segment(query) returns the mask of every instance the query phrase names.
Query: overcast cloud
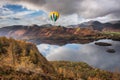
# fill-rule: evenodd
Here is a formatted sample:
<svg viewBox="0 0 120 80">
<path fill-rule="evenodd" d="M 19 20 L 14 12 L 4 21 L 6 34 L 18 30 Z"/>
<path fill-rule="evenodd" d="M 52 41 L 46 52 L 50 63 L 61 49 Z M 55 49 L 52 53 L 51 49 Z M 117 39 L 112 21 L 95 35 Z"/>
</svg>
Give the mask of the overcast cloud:
<svg viewBox="0 0 120 80">
<path fill-rule="evenodd" d="M 51 11 L 59 11 L 61 14 L 66 15 L 70 15 L 76 13 L 83 17 L 88 18 L 102 17 L 103 16 L 108 15 L 110 14 L 118 17 L 119 16 L 120 18 L 120 0 L 6 0 L 2 1 L 4 0 L 1 0 L 0 3 L 1 1 L 3 5 L 3 2 L 7 3 L 7 1 L 9 2 L 8 3 L 14 4 L 18 4 L 23 6 L 24 7 L 28 7 L 26 8 L 36 10 L 40 9 L 38 10 Z"/>
<path fill-rule="evenodd" d="M 12 4 L 21 5 L 21 6 L 26 8 L 30 10 L 41 10 L 47 13 L 47 14 L 51 11 L 57 11 L 61 14 L 61 18 L 59 19 L 58 24 L 63 24 L 67 22 L 72 24 L 72 23 L 76 23 L 76 24 L 82 21 L 90 20 L 94 19 L 92 20 L 98 20 L 103 22 L 106 21 L 120 19 L 120 0 L 0 0 L 0 7 L 2 7 L 4 5 L 8 4 Z M 64 23 L 62 20 L 65 18 Z M 77 17 L 73 17 L 75 16 L 77 15 Z M 71 21 L 72 19 L 72 22 L 70 22 L 68 21 Z M 69 19 L 66 18 L 71 18 Z M 0 18 L 1 20 L 1 16 Z M 46 19 L 47 21 L 47 18 Z M 74 20 L 76 21 L 73 21 Z"/>
</svg>

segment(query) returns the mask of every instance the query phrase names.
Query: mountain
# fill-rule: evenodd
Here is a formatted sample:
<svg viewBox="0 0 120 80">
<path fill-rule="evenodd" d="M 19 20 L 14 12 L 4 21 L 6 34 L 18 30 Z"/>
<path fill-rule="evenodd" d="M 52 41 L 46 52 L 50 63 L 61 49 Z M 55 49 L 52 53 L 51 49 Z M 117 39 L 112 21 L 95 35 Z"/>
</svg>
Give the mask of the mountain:
<svg viewBox="0 0 120 80">
<path fill-rule="evenodd" d="M 110 21 L 112 22 L 104 23 L 104 27 L 102 31 L 107 31 L 120 32 L 120 21 Z"/>
<path fill-rule="evenodd" d="M 53 43 L 51 44 L 56 43 L 54 44 L 59 43 L 61 44 L 62 42 L 63 44 L 66 43 L 72 43 L 70 42 L 75 43 L 77 42 L 82 43 L 86 43 L 96 40 L 106 38 L 104 39 L 108 38 L 112 39 L 117 40 L 120 40 L 120 39 L 117 39 L 116 34 L 115 37 L 113 36 L 101 34 L 102 31 L 102 33 L 107 32 L 118 32 L 119 34 L 120 30 L 120 21 L 116 21 L 112 22 L 103 23 L 96 21 L 88 21 L 90 22 L 85 22 L 81 24 L 75 25 L 71 25 L 67 27 L 59 26 L 54 26 L 50 24 L 47 24 L 39 26 L 34 24 L 34 25 L 25 26 L 21 25 L 5 26 L 7 27 L 0 28 L 0 36 L 12 37 L 16 39 L 24 40 L 32 42 L 36 44 L 45 43 Z"/>
<path fill-rule="evenodd" d="M 83 28 L 88 28 L 101 31 L 103 28 L 103 24 L 101 22 L 97 21 L 87 21 L 89 22 L 84 22 L 80 24 L 76 25 L 70 25 L 66 27 L 69 27 L 74 28 L 78 27 Z"/>
<path fill-rule="evenodd" d="M 78 28 L 69 28 L 58 26 L 44 25 L 40 26 L 36 25 L 27 26 L 19 25 L 15 25 L 13 26 L 9 26 L 1 28 L 0 29 L 0 36 L 4 36 L 11 37 L 20 38 L 22 35 L 22 37 L 25 36 L 34 35 L 38 36 L 42 35 L 49 36 L 56 34 L 63 34 L 63 33 L 67 35 L 69 34 L 73 34 L 80 35 L 80 33 L 83 33 L 82 35 L 89 35 L 93 33 L 84 33 L 84 29 L 85 30 L 88 30 L 89 32 L 93 32 L 93 30 L 85 28 L 80 28 L 82 29 Z"/>
<path fill-rule="evenodd" d="M 119 32 L 120 30 L 120 21 L 112 21 L 110 22 L 102 23 L 98 21 L 87 21 L 89 22 L 84 22 L 80 24 L 76 25 L 76 26 L 80 27 L 93 28 L 94 30 L 103 31 L 114 31 Z"/>
<path fill-rule="evenodd" d="M 74 40 L 78 38 L 82 38 L 84 36 L 92 36 L 97 34 L 97 32 L 91 29 L 85 28 L 67 28 L 59 26 L 53 26 L 49 25 L 51 26 L 47 25 L 48 26 L 44 25 L 40 26 L 35 25 L 29 26 L 15 25 L 16 26 L 11 26 L 0 28 L 0 34 L 1 36 L 12 37 L 16 39 L 20 39 L 29 41 L 35 43 L 39 44 L 41 42 L 39 41 L 52 40 L 64 40 L 63 42 L 65 41 Z"/>
<path fill-rule="evenodd" d="M 29 80 L 31 79 L 36 80 L 40 79 L 41 80 L 52 80 L 52 77 L 49 76 L 56 73 L 53 66 L 40 54 L 37 48 L 34 44 L 30 43 L 25 43 L 27 42 L 15 40 L 10 38 L 10 39 L 3 37 L 1 37 L 0 40 L 0 80 L 1 78 L 1 77 L 5 79 L 3 80 L 21 80 L 19 79 L 25 80 Z M 51 75 L 48 75 L 49 74 Z"/>
<path fill-rule="evenodd" d="M 5 26 L 7 27 L 0 28 L 0 36 L 12 37 L 17 38 L 18 38 L 22 35 L 28 31 L 26 30 L 34 29 L 34 27 L 37 31 L 38 28 L 42 28 L 47 27 L 45 28 L 50 27 L 53 25 L 49 24 L 39 26 L 34 24 L 34 25 L 27 26 L 21 25 Z"/>
</svg>

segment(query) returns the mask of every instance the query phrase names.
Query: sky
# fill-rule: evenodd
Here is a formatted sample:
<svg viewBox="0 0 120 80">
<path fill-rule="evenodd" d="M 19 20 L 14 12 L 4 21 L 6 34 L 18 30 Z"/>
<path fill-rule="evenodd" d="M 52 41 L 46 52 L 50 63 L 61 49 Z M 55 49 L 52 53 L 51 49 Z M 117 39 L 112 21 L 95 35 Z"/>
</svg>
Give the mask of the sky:
<svg viewBox="0 0 120 80">
<path fill-rule="evenodd" d="M 120 0 L 0 0 L 0 27 L 8 26 L 13 25 L 31 25 L 35 24 L 39 25 L 46 24 L 53 24 L 52 20 L 51 22 L 50 20 L 48 14 L 49 16 L 49 12 L 53 11 L 57 11 L 60 13 L 60 17 L 57 21 L 56 24 L 59 25 L 65 25 L 63 26 L 78 24 L 86 21 L 93 20 L 97 20 L 103 22 L 105 22 L 115 20 L 119 20 L 120 18 Z"/>
</svg>

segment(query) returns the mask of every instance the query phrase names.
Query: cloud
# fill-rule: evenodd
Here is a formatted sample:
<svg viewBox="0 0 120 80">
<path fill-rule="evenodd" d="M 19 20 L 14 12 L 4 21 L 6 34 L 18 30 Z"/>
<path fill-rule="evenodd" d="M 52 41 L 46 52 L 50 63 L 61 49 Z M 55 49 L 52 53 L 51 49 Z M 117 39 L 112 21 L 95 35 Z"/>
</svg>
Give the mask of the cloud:
<svg viewBox="0 0 120 80">
<path fill-rule="evenodd" d="M 10 9 L 2 7 L 0 7 L 0 16 L 9 15 L 9 14 L 13 14 L 13 10 L 12 12 Z"/>
<path fill-rule="evenodd" d="M 65 26 L 67 25 L 76 24 L 86 21 L 93 20 L 97 20 L 103 22 L 105 22 L 115 20 L 119 20 L 120 18 L 120 0 L 0 0 L 0 7 L 4 6 L 2 5 L 12 4 L 16 5 L 20 5 L 24 8 L 26 8 L 32 11 L 35 10 L 41 10 L 45 12 L 46 13 L 44 17 L 44 15 L 40 16 L 39 15 L 37 19 L 30 19 L 32 20 L 36 20 L 31 23 L 36 22 L 33 24 L 38 24 L 42 23 L 40 24 L 53 23 L 48 19 L 48 15 L 50 11 L 57 11 L 61 14 L 59 19 L 56 23 L 56 24 L 61 25 L 65 25 Z M 1 17 L 0 15 L 0 19 L 5 18 L 9 16 L 13 16 L 9 14 L 11 14 L 8 9 L 8 11 L 4 14 L 8 14 L 6 13 L 8 12 L 9 15 L 7 16 L 3 16 Z M 15 16 L 18 16 L 20 14 L 24 14 L 24 12 L 20 12 L 20 13 L 15 14 Z M 27 15 L 27 12 L 25 12 L 27 16 L 29 13 L 29 11 Z M 39 18 L 40 22 L 36 21 L 37 20 L 38 20 Z"/>
<path fill-rule="evenodd" d="M 86 0 L 82 3 L 82 7 L 83 7 L 85 11 L 81 12 L 83 13 L 83 16 L 90 17 L 94 17 L 92 18 L 99 17 L 100 17 L 111 14 L 114 14 L 114 12 L 120 13 L 120 10 L 119 6 L 120 8 L 119 2 L 120 4 L 120 1 L 116 0 L 98 0 L 100 1 L 96 0 Z"/>
<path fill-rule="evenodd" d="M 74 61 L 79 61 L 77 62 L 81 61 L 85 62 L 94 67 L 95 67 L 99 68 L 113 71 L 114 70 L 118 67 L 120 70 L 120 63 L 119 65 L 120 59 L 119 61 L 120 57 L 120 53 L 119 55 L 120 49 L 119 51 L 120 45 L 120 43 L 116 41 L 108 40 L 101 40 L 97 42 L 107 42 L 112 43 L 112 46 L 108 47 L 103 47 L 95 45 L 94 46 L 94 42 L 92 43 L 82 45 L 80 44 L 67 44 L 63 46 L 57 46 L 53 45 L 45 44 L 38 45 L 38 49 L 39 49 L 41 53 L 45 54 L 45 56 L 48 60 L 53 61 L 59 60 Z M 110 48 L 115 49 L 116 51 L 116 53 L 112 54 L 111 54 L 105 51 Z"/>
<path fill-rule="evenodd" d="M 38 9 L 46 11 L 51 11 L 56 10 L 54 11 L 59 11 L 61 14 L 66 15 L 76 14 L 76 13 L 81 16 L 85 18 L 92 18 L 105 16 L 111 14 L 115 16 L 117 15 L 115 14 L 119 14 L 116 16 L 120 16 L 119 13 L 120 15 L 120 1 L 118 0 L 98 0 L 100 1 L 96 0 L 53 0 L 55 1 L 51 0 L 18 0 L 20 1 L 12 0 L 7 0 L 9 3 L 14 4 L 18 4 L 23 6 L 24 7 L 29 8 L 27 9 L 32 9 L 36 10 Z"/>
<path fill-rule="evenodd" d="M 17 12 L 15 12 L 11 10 L 10 9 L 3 6 L 1 7 L 0 8 L 0 20 L 1 24 L 0 22 L 0 27 L 2 27 L 14 25 L 27 25 L 36 24 L 36 20 L 33 16 L 32 19 L 30 15 L 38 11 L 30 10 L 23 11 Z M 28 23 L 29 22 L 31 23 Z"/>
<path fill-rule="evenodd" d="M 14 17 L 12 16 L 17 17 L 23 17 L 30 14 L 35 13 L 35 11 L 21 11 L 23 12 L 19 12 L 15 14 L 9 15 L 10 16 L 11 16 Z"/>
<path fill-rule="evenodd" d="M 4 14 L 3 16 L 0 17 L 7 18 L 21 18 L 26 16 L 27 15 L 34 13 L 36 11 L 25 11 L 21 12 L 15 13 L 10 13 L 7 15 Z M 7 11 L 6 13 L 8 13 Z"/>
<path fill-rule="evenodd" d="M 20 20 L 20 18 L 11 18 L 14 20 Z"/>
</svg>

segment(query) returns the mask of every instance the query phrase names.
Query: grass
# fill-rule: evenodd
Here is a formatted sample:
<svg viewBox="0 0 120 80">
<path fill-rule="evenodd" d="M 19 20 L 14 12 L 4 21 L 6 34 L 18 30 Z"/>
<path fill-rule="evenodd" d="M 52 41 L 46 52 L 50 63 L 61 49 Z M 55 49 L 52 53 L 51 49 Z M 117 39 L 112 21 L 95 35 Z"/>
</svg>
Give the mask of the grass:
<svg viewBox="0 0 120 80">
<path fill-rule="evenodd" d="M 110 32 L 106 31 L 108 32 L 101 32 L 104 34 L 114 36 L 120 36 L 120 32 Z"/>
<path fill-rule="evenodd" d="M 94 68 L 83 62 L 75 62 L 61 61 L 54 61 L 52 62 L 51 62 L 55 68 L 58 73 L 59 74 L 63 76 L 64 78 L 68 78 L 68 80 L 77 80 L 81 79 L 86 80 L 120 80 L 120 73 L 116 72 L 114 72 L 114 73 L 102 70 L 95 68 Z"/>
</svg>

